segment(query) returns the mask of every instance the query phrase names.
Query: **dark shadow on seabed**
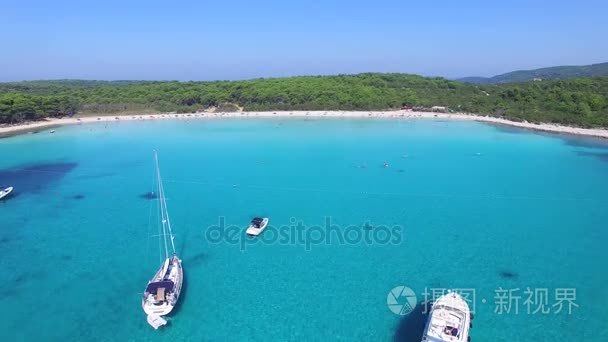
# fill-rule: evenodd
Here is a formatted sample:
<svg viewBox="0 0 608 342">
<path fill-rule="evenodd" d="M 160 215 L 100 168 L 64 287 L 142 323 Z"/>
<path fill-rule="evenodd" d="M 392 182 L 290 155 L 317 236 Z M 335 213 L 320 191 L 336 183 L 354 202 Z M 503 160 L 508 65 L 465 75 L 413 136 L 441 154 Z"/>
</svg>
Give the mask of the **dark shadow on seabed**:
<svg viewBox="0 0 608 342">
<path fill-rule="evenodd" d="M 574 147 L 599 148 L 608 148 L 608 139 L 592 136 L 587 136 L 572 134 L 558 132 L 544 131 L 521 127 L 511 126 L 506 124 L 487 122 L 483 122 L 483 124 L 490 126 L 496 129 L 497 132 L 511 134 L 534 134 L 551 138 L 557 138 L 562 140 L 566 145 Z"/>
<path fill-rule="evenodd" d="M 181 290 L 179 298 L 171 313 L 169 315 L 170 320 L 175 319 L 181 310 L 183 303 L 186 299 L 187 295 L 187 291 L 188 285 L 187 287 L 188 280 L 187 282 L 188 277 L 184 269 L 183 276 L 183 281 Z"/>
<path fill-rule="evenodd" d="M 596 151 L 581 151 L 579 150 L 575 151 L 580 157 L 594 157 L 604 162 L 608 162 L 608 139 L 590 136 L 580 136 L 555 132 L 536 131 L 528 129 L 499 124 L 489 123 L 485 123 L 494 127 L 497 131 L 503 133 L 518 134 L 533 133 L 537 135 L 540 135 L 551 138 L 557 138 L 562 140 L 565 145 L 572 147 L 579 148 L 592 149 Z"/>
<path fill-rule="evenodd" d="M 178 302 L 176 304 L 169 317 L 172 319 L 180 312 L 184 301 L 186 300 L 187 293 L 187 289 L 188 277 L 186 270 L 189 264 L 188 261 L 183 259 L 185 248 L 186 250 L 187 239 L 182 239 L 181 248 L 179 248 L 179 255 L 182 259 L 183 275 L 183 280 L 182 287 Z M 189 226 L 185 226 L 188 228 L 186 228 L 183 236 L 187 236 L 187 232 L 189 231 Z"/>
<path fill-rule="evenodd" d="M 599 160 L 604 162 L 608 162 L 608 152 L 594 152 L 578 151 L 577 154 L 578 155 L 582 157 L 593 157 L 599 159 Z"/>
<path fill-rule="evenodd" d="M 574 147 L 591 148 L 593 149 L 608 150 L 608 139 L 590 137 L 574 136 L 560 136 L 564 141 L 566 145 Z"/>
<path fill-rule="evenodd" d="M 148 200 L 153 200 L 158 198 L 157 194 L 154 192 L 147 192 L 139 195 L 139 199 L 140 198 Z"/>
<path fill-rule="evenodd" d="M 416 306 L 413 311 L 401 318 L 395 330 L 393 337 L 393 342 L 421 342 L 422 337 L 430 309 L 432 305 L 429 301 L 425 303 L 421 303 Z"/>
<path fill-rule="evenodd" d="M 51 183 L 60 179 L 73 170 L 79 164 L 68 162 L 66 163 L 51 163 L 31 164 L 21 165 L 4 169 L 0 169 L 0 186 L 13 186 L 15 189 L 13 195 L 35 192 L 39 192 L 45 189 Z"/>
</svg>

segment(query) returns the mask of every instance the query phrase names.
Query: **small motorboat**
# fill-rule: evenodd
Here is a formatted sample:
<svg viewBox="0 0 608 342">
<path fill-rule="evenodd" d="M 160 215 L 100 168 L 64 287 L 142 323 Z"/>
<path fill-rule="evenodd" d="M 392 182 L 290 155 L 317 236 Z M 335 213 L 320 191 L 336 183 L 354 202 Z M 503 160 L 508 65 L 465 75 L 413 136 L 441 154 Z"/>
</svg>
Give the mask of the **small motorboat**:
<svg viewBox="0 0 608 342">
<path fill-rule="evenodd" d="M 460 295 L 454 292 L 449 292 L 436 300 L 432 306 L 424 331 L 422 339 L 423 342 L 467 342 L 470 340 L 469 331 L 472 326 L 471 322 L 472 316 L 468 305 L 465 299 Z"/>
<path fill-rule="evenodd" d="M 255 217 L 251 222 L 247 230 L 246 229 L 246 234 L 250 236 L 256 236 L 260 235 L 267 226 L 270 219 L 266 218 Z"/>
<path fill-rule="evenodd" d="M 8 187 L 0 191 L 0 199 L 2 199 L 6 197 L 13 192 L 13 187 Z"/>
</svg>

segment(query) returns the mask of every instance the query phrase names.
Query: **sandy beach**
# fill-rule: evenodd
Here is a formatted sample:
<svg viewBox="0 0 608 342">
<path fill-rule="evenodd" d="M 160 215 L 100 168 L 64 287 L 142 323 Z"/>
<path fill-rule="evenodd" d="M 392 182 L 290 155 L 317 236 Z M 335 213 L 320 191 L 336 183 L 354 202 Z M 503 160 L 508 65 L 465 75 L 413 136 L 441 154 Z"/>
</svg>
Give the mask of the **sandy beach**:
<svg viewBox="0 0 608 342">
<path fill-rule="evenodd" d="M 333 118 L 365 118 L 374 119 L 389 118 L 409 120 L 418 119 L 433 119 L 467 121 L 474 121 L 505 125 L 538 131 L 603 138 L 608 139 L 608 129 L 589 129 L 551 124 L 537 124 L 526 122 L 518 122 L 487 116 L 457 113 L 439 113 L 404 111 L 276 111 L 274 112 L 241 112 L 209 113 L 205 112 L 186 114 L 154 114 L 106 116 L 94 116 L 63 118 L 49 118 L 41 121 L 29 122 L 16 125 L 10 125 L 0 126 L 0 136 L 9 136 L 37 131 L 63 125 L 91 123 L 96 122 L 107 122 L 149 120 L 179 120 L 202 119 L 233 118 L 305 117 L 318 118 L 328 117 Z"/>
</svg>

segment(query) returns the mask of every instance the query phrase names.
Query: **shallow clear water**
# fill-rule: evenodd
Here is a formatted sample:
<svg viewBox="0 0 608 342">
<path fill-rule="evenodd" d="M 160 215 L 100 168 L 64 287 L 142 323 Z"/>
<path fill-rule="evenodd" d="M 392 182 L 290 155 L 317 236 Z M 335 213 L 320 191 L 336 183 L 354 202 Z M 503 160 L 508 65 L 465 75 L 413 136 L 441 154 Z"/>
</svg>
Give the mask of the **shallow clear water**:
<svg viewBox="0 0 608 342">
<path fill-rule="evenodd" d="M 418 309 L 406 316 L 395 315 L 386 307 L 387 293 L 399 284 L 412 288 L 421 300 L 425 288 L 475 288 L 476 293 L 473 341 L 608 340 L 608 289 L 608 261 L 605 244 L 608 239 L 608 147 L 598 141 L 541 134 L 469 122 L 341 120 L 228 120 L 129 122 L 62 127 L 55 132 L 0 139 L 0 185 L 15 185 L 16 195 L 0 204 L 0 291 L 3 301 L 0 338 L 15 340 L 293 340 L 375 340 L 418 341 L 425 318 Z M 186 272 L 186 290 L 168 328 L 157 332 L 147 325 L 140 303 L 141 292 L 158 267 L 156 201 L 143 198 L 153 187 L 153 148 L 158 149 L 178 251 Z M 320 243 L 253 243 L 243 237 L 244 244 L 209 241 L 209 233 L 222 217 L 227 224 L 244 228 L 255 215 L 270 217 L 272 228 L 302 222 L 308 230 L 330 218 L 338 233 L 352 226 L 353 234 L 380 231 L 379 225 L 402 227 L 402 240 L 391 243 L 340 242 Z M 571 314 L 526 314 L 524 289 L 548 288 L 550 305 L 556 288 L 576 288 L 576 305 Z M 495 289 L 520 289 L 519 314 L 496 314 Z M 276 232 L 269 230 L 267 240 Z"/>
</svg>

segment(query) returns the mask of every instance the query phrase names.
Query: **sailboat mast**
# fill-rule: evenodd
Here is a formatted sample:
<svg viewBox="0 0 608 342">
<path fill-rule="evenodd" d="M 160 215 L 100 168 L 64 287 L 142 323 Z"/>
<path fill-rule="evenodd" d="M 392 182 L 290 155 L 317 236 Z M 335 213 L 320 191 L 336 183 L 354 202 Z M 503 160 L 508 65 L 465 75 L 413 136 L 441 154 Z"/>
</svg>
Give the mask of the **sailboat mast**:
<svg viewBox="0 0 608 342">
<path fill-rule="evenodd" d="M 161 215 L 162 231 L 162 236 L 164 244 L 165 254 L 165 258 L 168 258 L 168 247 L 166 239 L 166 223 L 164 203 L 165 203 L 162 188 L 162 181 L 160 173 L 158 158 L 156 150 L 154 151 L 155 159 L 155 164 L 156 168 L 158 192 L 160 208 Z"/>
<path fill-rule="evenodd" d="M 156 167 L 158 182 L 158 186 L 159 198 L 161 210 L 161 215 L 163 230 L 163 236 L 165 248 L 166 257 L 168 258 L 169 256 L 167 240 L 167 231 L 169 232 L 171 246 L 174 256 L 176 253 L 174 242 L 174 238 L 171 227 L 166 201 L 163 184 L 162 183 L 162 178 L 160 174 L 160 170 L 159 165 L 157 152 L 155 151 L 155 159 Z"/>
</svg>

